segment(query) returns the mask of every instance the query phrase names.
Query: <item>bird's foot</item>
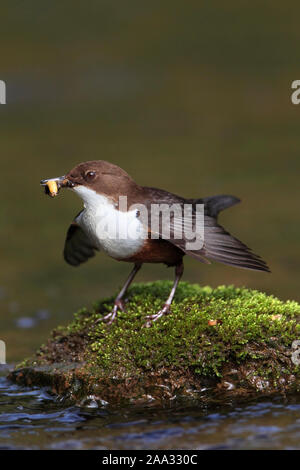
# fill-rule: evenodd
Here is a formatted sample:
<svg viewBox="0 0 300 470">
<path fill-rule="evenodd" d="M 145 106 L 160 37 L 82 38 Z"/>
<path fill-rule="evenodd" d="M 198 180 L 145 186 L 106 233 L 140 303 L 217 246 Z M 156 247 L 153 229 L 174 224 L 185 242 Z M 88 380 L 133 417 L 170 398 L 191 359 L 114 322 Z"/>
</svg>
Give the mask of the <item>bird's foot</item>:
<svg viewBox="0 0 300 470">
<path fill-rule="evenodd" d="M 163 308 L 160 310 L 155 314 L 146 316 L 147 322 L 142 326 L 148 328 L 152 326 L 153 322 L 157 321 L 158 319 L 167 314 L 170 313 L 170 305 L 168 304 L 164 304 Z"/>
<path fill-rule="evenodd" d="M 125 305 L 123 300 L 116 300 L 114 304 L 113 310 L 99 320 L 106 322 L 109 325 L 113 323 L 115 321 L 117 314 L 117 313 L 119 310 L 123 312 L 125 311 Z"/>
</svg>

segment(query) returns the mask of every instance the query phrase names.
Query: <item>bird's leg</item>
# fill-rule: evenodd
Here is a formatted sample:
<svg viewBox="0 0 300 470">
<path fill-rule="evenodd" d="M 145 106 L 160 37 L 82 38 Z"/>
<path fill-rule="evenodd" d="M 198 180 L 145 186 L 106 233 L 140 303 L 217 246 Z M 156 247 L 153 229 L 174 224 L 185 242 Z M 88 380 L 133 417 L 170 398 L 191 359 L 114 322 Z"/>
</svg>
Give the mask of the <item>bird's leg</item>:
<svg viewBox="0 0 300 470">
<path fill-rule="evenodd" d="M 109 313 L 103 317 L 102 316 L 101 320 L 106 321 L 108 320 L 108 324 L 110 324 L 115 320 L 117 313 L 118 310 L 124 311 L 124 305 L 123 298 L 127 290 L 134 278 L 137 273 L 140 269 L 142 265 L 143 264 L 139 264 L 135 263 L 134 267 L 124 285 L 115 300 L 113 310 Z"/>
<path fill-rule="evenodd" d="M 173 300 L 178 284 L 183 274 L 184 268 L 183 262 L 181 261 L 175 268 L 175 278 L 174 283 L 169 296 L 163 307 L 160 311 L 153 315 L 150 315 L 146 317 L 148 321 L 146 322 L 145 327 L 150 327 L 154 321 L 155 321 L 164 315 L 168 313 L 169 313 L 171 304 Z"/>
</svg>

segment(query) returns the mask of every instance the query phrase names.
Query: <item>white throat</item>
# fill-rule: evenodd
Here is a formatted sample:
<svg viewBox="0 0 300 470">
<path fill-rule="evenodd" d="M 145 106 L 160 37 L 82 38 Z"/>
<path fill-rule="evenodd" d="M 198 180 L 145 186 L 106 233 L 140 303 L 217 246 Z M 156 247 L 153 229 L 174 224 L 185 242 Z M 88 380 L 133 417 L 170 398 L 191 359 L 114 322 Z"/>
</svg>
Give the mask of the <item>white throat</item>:
<svg viewBox="0 0 300 470">
<path fill-rule="evenodd" d="M 110 204 L 113 206 L 113 204 L 108 198 L 103 195 L 99 194 L 95 191 L 82 185 L 78 185 L 73 188 L 73 191 L 77 193 L 84 203 L 84 207 L 88 209 L 91 209 L 92 207 L 96 208 L 101 204 L 107 205 Z"/>
<path fill-rule="evenodd" d="M 136 210 L 132 210 L 124 212 L 118 210 L 113 202 L 105 196 L 97 193 L 97 192 L 82 185 L 72 188 L 84 202 L 84 209 L 78 217 L 76 221 L 97 247 L 105 252 L 112 257 L 120 259 L 131 257 L 141 249 L 147 236 L 147 230 L 138 219 Z"/>
</svg>

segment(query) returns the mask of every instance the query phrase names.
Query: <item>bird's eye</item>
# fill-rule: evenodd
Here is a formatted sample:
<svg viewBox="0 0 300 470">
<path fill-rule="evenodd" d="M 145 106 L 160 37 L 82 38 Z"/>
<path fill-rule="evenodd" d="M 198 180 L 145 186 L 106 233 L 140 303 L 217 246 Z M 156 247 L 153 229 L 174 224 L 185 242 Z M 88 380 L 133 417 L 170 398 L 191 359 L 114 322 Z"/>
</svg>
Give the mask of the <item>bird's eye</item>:
<svg viewBox="0 0 300 470">
<path fill-rule="evenodd" d="M 87 180 L 91 180 L 95 178 L 96 174 L 96 172 L 94 171 L 88 171 L 85 175 L 85 176 Z"/>
</svg>

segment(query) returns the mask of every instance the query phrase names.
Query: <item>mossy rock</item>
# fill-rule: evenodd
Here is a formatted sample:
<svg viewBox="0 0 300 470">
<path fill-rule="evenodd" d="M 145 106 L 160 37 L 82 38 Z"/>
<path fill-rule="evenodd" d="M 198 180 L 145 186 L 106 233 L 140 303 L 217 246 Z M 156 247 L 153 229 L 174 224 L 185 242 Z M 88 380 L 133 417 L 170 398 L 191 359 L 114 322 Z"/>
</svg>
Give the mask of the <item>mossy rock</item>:
<svg viewBox="0 0 300 470">
<path fill-rule="evenodd" d="M 299 393 L 300 385 L 300 369 L 293 343 L 300 338 L 300 305 L 292 301 L 283 302 L 258 291 L 230 286 L 221 286 L 215 289 L 181 282 L 177 290 L 171 314 L 160 319 L 150 328 L 143 328 L 145 316 L 157 312 L 168 295 L 172 283 L 164 281 L 136 285 L 129 290 L 125 313 L 119 313 L 116 322 L 109 326 L 100 320 L 112 308 L 113 298 L 105 299 L 95 304 L 92 310 L 83 309 L 76 313 L 73 322 L 67 327 L 54 330 L 46 345 L 42 346 L 35 356 L 25 361 L 10 374 L 10 378 L 19 384 L 46 386 L 55 393 L 69 400 L 84 403 L 91 400 L 95 404 L 115 404 L 142 403 L 163 404 L 191 400 L 206 404 L 273 395 Z"/>
</svg>

